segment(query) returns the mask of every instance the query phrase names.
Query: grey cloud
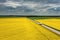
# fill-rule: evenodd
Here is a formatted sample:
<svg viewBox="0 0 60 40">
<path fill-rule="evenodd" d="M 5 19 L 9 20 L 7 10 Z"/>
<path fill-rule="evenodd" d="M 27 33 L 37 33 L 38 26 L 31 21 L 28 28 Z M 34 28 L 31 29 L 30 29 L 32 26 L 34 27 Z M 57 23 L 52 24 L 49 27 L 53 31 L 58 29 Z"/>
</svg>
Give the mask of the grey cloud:
<svg viewBox="0 0 60 40">
<path fill-rule="evenodd" d="M 48 9 L 48 11 L 53 12 L 51 11 L 56 12 L 60 12 L 60 7 L 56 7 Z"/>
<path fill-rule="evenodd" d="M 11 1 L 22 2 L 32 2 L 43 3 L 54 3 L 52 4 L 56 3 L 60 3 L 60 0 L 9 0 Z"/>
<path fill-rule="evenodd" d="M 0 0 L 0 3 L 6 2 L 6 0 Z"/>
<path fill-rule="evenodd" d="M 0 4 L 0 11 L 7 11 L 12 12 L 10 11 L 17 12 L 22 12 L 27 13 L 25 12 L 29 13 L 32 12 L 37 13 L 41 13 L 41 15 L 43 11 L 43 13 L 47 12 L 51 12 L 54 11 L 52 12 L 58 11 L 56 12 L 60 11 L 60 9 L 57 7 L 60 7 L 60 3 L 59 5 L 60 0 L 8 0 L 5 2 Z M 56 8 L 56 9 L 55 10 L 55 8 Z"/>
</svg>

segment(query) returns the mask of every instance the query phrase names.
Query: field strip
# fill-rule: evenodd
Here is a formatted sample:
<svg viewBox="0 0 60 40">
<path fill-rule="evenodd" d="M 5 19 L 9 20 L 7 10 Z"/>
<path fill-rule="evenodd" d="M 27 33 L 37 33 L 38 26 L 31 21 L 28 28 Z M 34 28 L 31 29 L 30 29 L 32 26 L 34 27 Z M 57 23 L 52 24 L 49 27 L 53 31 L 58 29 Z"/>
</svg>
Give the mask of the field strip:
<svg viewBox="0 0 60 40">
<path fill-rule="evenodd" d="M 34 20 L 30 19 L 31 20 L 37 24 L 49 30 L 58 35 L 60 35 L 60 31 L 54 29 L 46 25 L 41 23 Z"/>
<path fill-rule="evenodd" d="M 60 19 L 42 19 L 44 20 L 39 19 L 38 20 L 34 20 L 36 21 L 46 25 L 50 27 L 59 31 L 60 31 Z"/>
<path fill-rule="evenodd" d="M 57 35 L 45 28 L 40 25 L 39 25 L 32 21 L 28 18 L 24 17 L 21 17 L 17 18 L 0 18 L 0 40 L 60 40 L 60 36 Z"/>
</svg>

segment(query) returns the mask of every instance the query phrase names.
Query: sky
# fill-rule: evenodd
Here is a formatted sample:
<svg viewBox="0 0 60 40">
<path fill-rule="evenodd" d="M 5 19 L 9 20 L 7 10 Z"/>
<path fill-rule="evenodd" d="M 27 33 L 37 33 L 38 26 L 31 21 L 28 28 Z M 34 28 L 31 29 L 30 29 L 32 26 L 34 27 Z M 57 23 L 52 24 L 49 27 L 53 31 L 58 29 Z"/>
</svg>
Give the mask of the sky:
<svg viewBox="0 0 60 40">
<path fill-rule="evenodd" d="M 0 0 L 0 15 L 60 15 L 60 0 Z"/>
</svg>

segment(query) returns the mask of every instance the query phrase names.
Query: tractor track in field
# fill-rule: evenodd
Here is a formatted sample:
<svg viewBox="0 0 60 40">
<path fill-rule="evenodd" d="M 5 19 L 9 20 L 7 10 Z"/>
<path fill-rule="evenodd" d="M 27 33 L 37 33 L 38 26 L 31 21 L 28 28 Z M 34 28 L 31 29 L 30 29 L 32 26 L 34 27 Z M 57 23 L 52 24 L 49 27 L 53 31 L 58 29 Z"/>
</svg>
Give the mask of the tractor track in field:
<svg viewBox="0 0 60 40">
<path fill-rule="evenodd" d="M 30 19 L 30 20 L 39 25 L 49 30 L 59 36 L 60 36 L 60 30 L 58 30 L 47 25 L 34 20 Z M 28 19 L 29 19 L 29 18 L 28 17 Z"/>
<path fill-rule="evenodd" d="M 36 28 L 38 32 L 39 31 L 43 36 L 47 38 L 47 40 L 50 40 L 45 34 L 41 32 L 38 28 L 34 26 L 35 30 Z"/>
</svg>

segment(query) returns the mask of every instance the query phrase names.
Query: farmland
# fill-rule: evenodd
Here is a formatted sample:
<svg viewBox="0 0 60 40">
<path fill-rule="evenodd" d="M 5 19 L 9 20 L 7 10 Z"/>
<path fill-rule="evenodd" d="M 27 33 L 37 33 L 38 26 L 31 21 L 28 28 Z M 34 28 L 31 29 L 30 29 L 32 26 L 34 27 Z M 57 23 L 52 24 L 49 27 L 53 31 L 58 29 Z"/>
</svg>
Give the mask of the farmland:
<svg viewBox="0 0 60 40">
<path fill-rule="evenodd" d="M 50 27 L 54 28 L 58 30 L 60 30 L 60 19 L 46 19 L 44 20 L 37 20 L 37 21 L 50 26 Z"/>
<path fill-rule="evenodd" d="M 7 17 L 7 18 L 0 18 L 0 40 L 60 40 L 60 36 L 59 36 L 41 26 L 33 22 L 33 21 L 31 21 L 29 18 L 26 18 L 26 17 L 16 17 L 16 18 L 15 17 L 11 17 L 11 18 L 10 17 L 9 18 Z M 51 26 L 54 26 L 54 28 L 59 29 L 60 28 L 58 23 L 58 25 L 55 24 L 55 25 L 51 25 Z M 42 23 L 45 23 L 46 20 L 40 20 L 40 19 L 37 20 L 36 18 L 36 21 L 42 22 Z M 56 24 L 58 22 L 60 23 L 60 21 L 56 21 Z M 52 24 L 54 24 L 55 21 L 53 21 L 53 23 Z M 57 28 L 57 25 L 59 28 Z M 48 20 L 50 20 L 49 18 Z M 53 19 L 51 19 L 52 21 Z M 56 20 L 55 18 L 54 20 Z M 49 26 L 50 24 L 48 24 Z M 56 19 L 59 20 L 59 19 Z M 56 25 L 56 27 L 55 26 Z M 47 23 L 46 24 L 47 24 Z"/>
</svg>

